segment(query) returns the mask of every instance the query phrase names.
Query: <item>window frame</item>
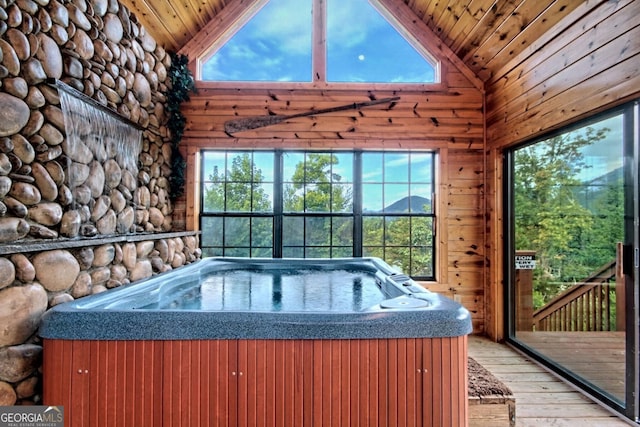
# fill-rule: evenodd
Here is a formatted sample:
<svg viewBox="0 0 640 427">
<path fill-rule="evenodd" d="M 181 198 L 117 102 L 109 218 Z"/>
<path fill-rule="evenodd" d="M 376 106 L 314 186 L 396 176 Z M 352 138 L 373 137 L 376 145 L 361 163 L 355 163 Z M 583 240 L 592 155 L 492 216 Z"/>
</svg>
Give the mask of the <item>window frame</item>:
<svg viewBox="0 0 640 427">
<path fill-rule="evenodd" d="M 240 88 L 261 89 L 348 89 L 385 90 L 439 90 L 446 87 L 442 77 L 446 75 L 446 67 L 443 61 L 429 51 L 428 46 L 415 31 L 410 29 L 411 23 L 406 21 L 403 16 L 395 17 L 384 0 L 368 0 L 372 7 L 377 10 L 386 21 L 428 62 L 434 67 L 434 82 L 416 83 L 346 82 L 333 82 L 327 81 L 327 43 L 326 39 L 327 29 L 326 9 L 327 5 L 326 0 L 312 0 L 311 70 L 312 74 L 310 81 L 306 82 L 254 81 L 216 81 L 202 80 L 202 65 L 209 59 L 267 4 L 269 0 L 256 0 L 253 4 L 246 8 L 243 13 L 237 16 L 229 28 L 221 34 L 217 38 L 203 53 L 196 58 L 194 74 L 199 87 L 205 88 L 236 89 Z"/>
<path fill-rule="evenodd" d="M 241 149 L 206 149 L 200 150 L 200 196 L 199 227 L 204 233 L 206 218 L 220 218 L 223 225 L 228 219 L 245 218 L 249 219 L 249 235 L 251 240 L 251 227 L 253 218 L 272 218 L 271 258 L 286 258 L 291 256 L 283 256 L 288 248 L 299 248 L 307 258 L 309 249 L 321 248 L 329 251 L 330 257 L 362 257 L 365 251 L 363 243 L 364 233 L 363 224 L 367 217 L 380 217 L 385 221 L 390 218 L 429 218 L 431 222 L 431 237 L 430 246 L 413 245 L 410 237 L 407 245 L 391 245 L 384 238 L 380 247 L 383 252 L 393 248 L 404 248 L 410 251 L 409 265 L 413 264 L 414 256 L 412 252 L 418 248 L 426 249 L 431 252 L 430 264 L 426 270 L 432 274 L 411 276 L 416 280 L 435 282 L 438 269 L 438 263 L 436 257 L 437 236 L 436 193 L 437 152 L 433 150 L 339 150 L 306 150 L 302 149 L 288 150 L 275 149 L 271 150 Z M 363 153 L 400 154 L 417 154 L 430 156 L 431 166 L 430 174 L 431 206 L 429 212 L 363 212 L 363 194 L 362 159 Z M 352 154 L 353 179 L 349 183 L 352 187 L 352 209 L 347 212 L 339 211 L 317 212 L 304 210 L 297 212 L 285 210 L 283 193 L 288 182 L 284 178 L 283 156 L 290 153 L 303 154 Z M 205 162 L 207 153 L 225 153 L 225 166 L 231 164 L 234 153 L 273 153 L 273 198 L 271 211 L 226 211 L 226 199 L 224 203 L 225 211 L 206 210 L 205 201 L 206 193 L 205 186 L 211 182 L 206 176 Z M 344 245 L 309 245 L 303 236 L 303 245 L 285 246 L 283 240 L 284 222 L 288 218 L 301 218 L 305 225 L 308 220 L 325 218 L 331 220 L 342 218 L 351 219 L 352 224 L 351 245 L 351 255 L 340 254 L 334 255 L 335 251 L 349 247 Z M 209 256 L 245 256 L 226 252 L 241 249 L 251 256 L 265 256 L 263 246 L 254 246 L 250 240 L 248 246 L 235 246 L 227 247 L 223 239 L 222 245 L 207 245 L 207 238 L 204 234 L 200 240 L 204 257 L 209 248 L 217 248 L 221 253 L 213 253 Z M 426 183 L 421 181 L 412 181 L 409 174 L 406 184 L 410 189 L 413 182 Z M 254 248 L 263 252 L 258 255 L 253 254 Z"/>
</svg>

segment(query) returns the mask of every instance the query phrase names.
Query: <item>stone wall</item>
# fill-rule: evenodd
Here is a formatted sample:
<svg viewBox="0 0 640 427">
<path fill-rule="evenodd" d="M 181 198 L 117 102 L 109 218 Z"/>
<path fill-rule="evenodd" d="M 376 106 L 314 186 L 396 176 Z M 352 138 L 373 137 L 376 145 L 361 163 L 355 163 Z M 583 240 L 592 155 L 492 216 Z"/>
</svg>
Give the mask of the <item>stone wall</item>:
<svg viewBox="0 0 640 427">
<path fill-rule="evenodd" d="M 174 207 L 168 197 L 171 154 L 164 110 L 171 56 L 150 37 L 129 11 L 114 0 L 0 0 L 0 405 L 39 402 L 41 346 L 36 333 L 40 317 L 51 306 L 179 267 L 200 258 L 198 236 L 187 233 L 172 236 Z M 141 149 L 135 173 L 126 174 L 123 165 L 114 165 L 118 153 L 94 149 L 88 151 L 76 144 L 71 152 L 58 89 L 51 81 L 60 81 L 143 129 Z M 92 147 L 108 147 L 107 141 L 94 141 Z"/>
</svg>

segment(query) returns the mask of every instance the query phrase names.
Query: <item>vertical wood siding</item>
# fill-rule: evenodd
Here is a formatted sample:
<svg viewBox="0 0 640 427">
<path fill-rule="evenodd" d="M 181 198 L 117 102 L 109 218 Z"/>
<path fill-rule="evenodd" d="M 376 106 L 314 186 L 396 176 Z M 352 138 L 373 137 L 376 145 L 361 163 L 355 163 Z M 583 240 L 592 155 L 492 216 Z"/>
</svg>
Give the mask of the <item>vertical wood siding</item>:
<svg viewBox="0 0 640 427">
<path fill-rule="evenodd" d="M 450 338 L 347 340 L 282 340 L 142 341 L 45 341 L 44 403 L 65 406 L 65 425 L 70 427 L 89 426 L 270 426 L 399 426 L 466 426 L 468 409 L 467 394 L 467 336 Z"/>
</svg>

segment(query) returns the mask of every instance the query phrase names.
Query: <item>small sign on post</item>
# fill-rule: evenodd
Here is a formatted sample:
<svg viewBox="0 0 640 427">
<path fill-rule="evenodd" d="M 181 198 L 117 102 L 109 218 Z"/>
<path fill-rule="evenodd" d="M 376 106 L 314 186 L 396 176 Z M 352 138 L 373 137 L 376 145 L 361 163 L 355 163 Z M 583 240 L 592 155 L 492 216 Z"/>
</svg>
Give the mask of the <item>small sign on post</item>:
<svg viewBox="0 0 640 427">
<path fill-rule="evenodd" d="M 536 262 L 535 255 L 515 255 L 515 270 L 531 270 L 536 268 Z"/>
</svg>

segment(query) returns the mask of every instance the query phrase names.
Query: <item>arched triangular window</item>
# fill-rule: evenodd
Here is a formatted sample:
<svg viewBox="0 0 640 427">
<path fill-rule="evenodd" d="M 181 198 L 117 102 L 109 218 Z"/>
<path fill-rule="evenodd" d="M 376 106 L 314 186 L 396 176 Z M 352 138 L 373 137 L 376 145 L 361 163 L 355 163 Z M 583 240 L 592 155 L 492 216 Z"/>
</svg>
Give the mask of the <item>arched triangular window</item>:
<svg viewBox="0 0 640 427">
<path fill-rule="evenodd" d="M 220 40 L 201 60 L 200 79 L 205 81 L 234 82 L 384 83 L 425 84 L 439 83 L 439 63 L 380 6 L 373 0 L 268 0 L 244 15 L 225 38 Z"/>
</svg>

